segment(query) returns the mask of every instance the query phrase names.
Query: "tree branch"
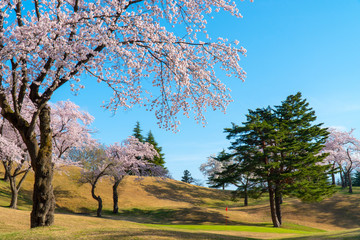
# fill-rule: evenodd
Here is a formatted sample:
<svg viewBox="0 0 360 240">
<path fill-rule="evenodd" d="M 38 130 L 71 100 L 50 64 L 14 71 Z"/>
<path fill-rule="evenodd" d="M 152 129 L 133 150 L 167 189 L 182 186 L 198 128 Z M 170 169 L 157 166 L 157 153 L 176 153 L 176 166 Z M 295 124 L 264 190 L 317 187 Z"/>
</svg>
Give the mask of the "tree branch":
<svg viewBox="0 0 360 240">
<path fill-rule="evenodd" d="M 38 0 L 34 0 L 35 8 L 36 15 L 38 20 L 40 20 L 40 16 L 39 5 L 39 1 Z"/>
</svg>

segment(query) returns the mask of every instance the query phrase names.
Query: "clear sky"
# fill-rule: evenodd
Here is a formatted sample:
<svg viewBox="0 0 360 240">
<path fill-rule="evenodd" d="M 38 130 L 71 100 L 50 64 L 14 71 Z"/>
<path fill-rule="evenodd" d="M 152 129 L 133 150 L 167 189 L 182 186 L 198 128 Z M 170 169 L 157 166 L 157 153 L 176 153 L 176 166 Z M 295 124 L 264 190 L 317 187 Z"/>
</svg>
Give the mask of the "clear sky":
<svg viewBox="0 0 360 240">
<path fill-rule="evenodd" d="M 98 130 L 94 137 L 107 144 L 121 141 L 131 134 L 136 122 L 139 121 L 145 136 L 150 129 L 165 154 L 166 166 L 175 179 L 180 180 L 184 170 L 188 169 L 194 178 L 205 180 L 198 168 L 212 154 L 216 154 L 230 145 L 222 129 L 230 127 L 232 122 L 239 124 L 244 121 L 248 109 L 277 105 L 289 95 L 300 91 L 314 109 L 318 117 L 318 122 L 322 122 L 327 126 L 343 127 L 347 129 L 355 128 L 355 134 L 360 138 L 360 0 L 256 0 L 252 3 L 247 0 L 237 3 L 244 19 L 237 19 L 228 15 L 218 14 L 209 22 L 208 31 L 214 38 L 221 36 L 230 40 L 239 40 L 241 45 L 247 49 L 247 57 L 242 57 L 240 64 L 248 74 L 244 83 L 234 79 L 228 79 L 222 72 L 217 73 L 231 89 L 234 102 L 229 106 L 226 114 L 209 111 L 206 116 L 208 123 L 206 127 L 196 124 L 194 120 L 181 118 L 180 132 L 175 133 L 161 129 L 157 126 L 154 114 L 136 106 L 129 111 L 118 111 L 115 116 L 101 108 L 102 101 L 109 100 L 110 91 L 96 83 L 95 79 L 84 79 L 83 84 L 87 87 L 76 96 L 71 94 L 68 86 L 64 86 L 54 96 L 52 102 L 69 99 L 79 105 L 95 117 L 93 127 Z"/>
</svg>

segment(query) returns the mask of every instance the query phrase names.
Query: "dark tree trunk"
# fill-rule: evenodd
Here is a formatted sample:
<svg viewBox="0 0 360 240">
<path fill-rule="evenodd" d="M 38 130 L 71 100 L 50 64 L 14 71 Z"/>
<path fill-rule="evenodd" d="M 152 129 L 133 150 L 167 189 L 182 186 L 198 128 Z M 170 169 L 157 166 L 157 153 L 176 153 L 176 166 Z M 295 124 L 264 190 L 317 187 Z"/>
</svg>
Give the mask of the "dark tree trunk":
<svg viewBox="0 0 360 240">
<path fill-rule="evenodd" d="M 97 213 L 97 217 L 101 217 L 102 215 L 101 216 L 102 212 L 102 200 L 100 196 L 97 196 L 98 206 Z"/>
<path fill-rule="evenodd" d="M 9 207 L 15 209 L 17 208 L 18 192 L 18 190 L 16 186 L 16 177 L 9 177 L 11 190 L 12 195 L 11 196 L 11 202 Z"/>
<path fill-rule="evenodd" d="M 333 171 L 335 171 L 335 162 L 332 167 L 332 171 L 331 175 L 332 179 L 332 185 L 336 186 L 334 185 L 336 185 L 335 179 L 335 175 Z"/>
<path fill-rule="evenodd" d="M 350 171 L 349 173 L 348 171 L 347 176 L 349 189 L 349 193 L 353 193 L 352 187 L 352 183 Z"/>
<path fill-rule="evenodd" d="M 335 174 L 333 173 L 331 173 L 332 181 L 332 185 L 336 186 L 334 185 L 336 185 L 335 180 Z"/>
<path fill-rule="evenodd" d="M 349 186 L 348 177 L 348 172 L 346 172 L 348 171 L 344 172 L 344 187 L 342 188 L 345 188 Z"/>
<path fill-rule="evenodd" d="M 122 179 L 119 179 L 115 181 L 113 187 L 113 213 L 118 213 L 118 194 L 117 189 Z"/>
<path fill-rule="evenodd" d="M 344 178 L 343 170 L 341 168 L 340 170 L 340 174 L 341 184 L 342 188 L 345 188 L 346 186 Z"/>
<path fill-rule="evenodd" d="M 99 196 L 96 196 L 95 191 L 97 180 L 95 182 L 90 185 L 92 185 L 91 194 L 92 192 L 92 196 L 96 201 L 97 199 L 98 204 L 97 215 L 97 217 L 101 217 L 102 215 L 102 200 L 99 194 Z"/>
<path fill-rule="evenodd" d="M 248 194 L 247 187 L 245 187 L 244 190 L 244 206 L 248 206 Z"/>
<path fill-rule="evenodd" d="M 7 169 L 12 166 L 7 166 L 12 164 L 11 163 L 3 161 L 2 160 L 3 167 L 4 165 L 4 169 L 5 173 L 4 171 L 4 176 L 3 180 L 6 182 L 9 182 L 10 178 L 9 180 L 9 174 L 7 170 Z"/>
<path fill-rule="evenodd" d="M 8 182 L 10 180 L 9 177 L 9 176 L 5 170 L 3 181 L 4 180 L 6 182 Z"/>
<path fill-rule="evenodd" d="M 33 192 L 33 206 L 31 214 L 31 227 L 49 226 L 53 224 L 54 220 L 55 200 L 53 192 L 53 187 L 52 183 L 53 175 L 52 150 L 52 134 L 50 126 L 50 108 L 46 105 L 41 111 L 39 116 L 40 124 L 40 147 L 37 156 L 32 155 L 30 150 L 33 150 L 28 147 L 31 157 L 31 162 L 35 175 L 35 180 Z"/>
<path fill-rule="evenodd" d="M 17 206 L 18 194 L 20 190 L 22 184 L 31 168 L 30 167 L 27 169 L 19 173 L 18 170 L 21 169 L 22 164 L 20 165 L 18 169 L 16 169 L 13 175 L 13 177 L 8 171 L 10 182 L 10 184 L 12 195 L 10 206 L 10 208 L 17 209 Z M 23 177 L 22 175 L 21 179 L 17 185 L 16 184 L 16 176 L 20 175 L 18 174 L 23 174 Z"/>
<path fill-rule="evenodd" d="M 279 224 L 282 225 L 282 214 L 281 209 L 282 199 L 282 195 L 279 189 L 277 188 L 279 187 L 276 187 L 275 192 L 275 202 L 276 214 Z"/>
<path fill-rule="evenodd" d="M 274 228 L 275 227 L 280 227 L 281 225 L 279 221 L 276 213 L 275 198 L 274 190 L 271 185 L 271 183 L 268 184 L 269 198 L 270 206 L 271 216 Z"/>
</svg>

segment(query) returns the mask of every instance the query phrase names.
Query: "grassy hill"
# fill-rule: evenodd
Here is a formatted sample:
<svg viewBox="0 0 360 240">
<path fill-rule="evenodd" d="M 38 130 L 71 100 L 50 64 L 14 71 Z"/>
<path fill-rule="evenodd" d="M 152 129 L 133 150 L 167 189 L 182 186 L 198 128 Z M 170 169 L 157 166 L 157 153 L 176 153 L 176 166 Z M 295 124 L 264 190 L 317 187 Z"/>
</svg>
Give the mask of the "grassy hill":
<svg viewBox="0 0 360 240">
<path fill-rule="evenodd" d="M 103 178 L 97 186 L 97 193 L 103 198 L 104 208 L 104 218 L 95 218 L 97 203 L 91 196 L 89 184 L 82 185 L 77 183 L 80 172 L 79 168 L 68 168 L 56 174 L 54 181 L 54 190 L 56 197 L 57 212 L 54 226 L 50 228 L 33 229 L 29 230 L 29 216 L 31 208 L 31 196 L 33 175 L 29 174 L 20 193 L 19 202 L 19 211 L 7 208 L 10 201 L 10 191 L 7 183 L 0 181 L 0 239 L 72 239 L 76 238 L 85 239 L 255 239 L 330 239 L 360 239 L 360 200 L 360 188 L 355 188 L 355 193 L 351 195 L 343 191 L 339 191 L 335 196 L 320 203 L 306 204 L 294 199 L 285 198 L 283 207 L 285 225 L 280 229 L 271 227 L 267 198 L 251 201 L 249 207 L 243 207 L 241 202 L 230 202 L 230 192 L 200 187 L 173 180 L 161 180 L 153 178 L 144 178 L 140 180 L 134 177 L 126 177 L 119 187 L 119 214 L 112 214 L 112 187 L 110 179 Z M 224 211 L 227 206 L 229 211 Z"/>
</svg>

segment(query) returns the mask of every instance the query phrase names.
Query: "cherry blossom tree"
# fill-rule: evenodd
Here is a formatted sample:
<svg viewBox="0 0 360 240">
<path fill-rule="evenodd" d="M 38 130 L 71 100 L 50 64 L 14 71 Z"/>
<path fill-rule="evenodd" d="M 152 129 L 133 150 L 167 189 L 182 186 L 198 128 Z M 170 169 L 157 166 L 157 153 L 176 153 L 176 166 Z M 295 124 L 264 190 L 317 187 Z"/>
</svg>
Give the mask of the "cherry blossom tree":
<svg viewBox="0 0 360 240">
<path fill-rule="evenodd" d="M 231 162 L 220 161 L 218 157 L 214 155 L 211 155 L 211 156 L 207 158 L 207 162 L 200 165 L 200 170 L 203 174 L 203 175 L 208 177 L 208 183 L 211 185 L 215 185 L 216 183 L 212 180 L 217 179 L 221 176 L 220 173 L 223 172 L 228 165 L 232 164 L 232 160 Z M 225 187 L 225 184 L 222 185 L 223 191 Z M 225 154 L 225 151 L 221 152 L 221 153 Z"/>
<path fill-rule="evenodd" d="M 89 183 L 91 186 L 91 195 L 98 203 L 97 213 L 97 217 L 101 217 L 103 204 L 102 205 L 102 200 L 101 196 L 96 194 L 95 192 L 97 184 L 100 179 L 108 174 L 109 169 L 112 165 L 108 158 L 104 146 L 99 145 L 95 145 L 81 149 L 76 150 L 71 152 L 72 159 L 80 163 L 82 166 L 81 176 L 79 180 L 80 183 Z"/>
<path fill-rule="evenodd" d="M 54 158 L 56 158 L 58 162 L 62 163 L 66 163 L 66 161 L 70 160 L 68 155 L 71 148 L 82 148 L 86 146 L 96 145 L 96 140 L 92 138 L 91 134 L 93 131 L 90 126 L 95 118 L 87 112 L 80 110 L 80 107 L 74 103 L 68 100 L 69 101 L 60 101 L 54 104 L 51 104 L 51 118 L 52 116 L 51 126 L 53 133 L 52 140 L 53 138 L 53 148 Z"/>
<path fill-rule="evenodd" d="M 17 208 L 18 193 L 20 189 L 22 184 L 31 168 L 31 166 L 28 160 L 28 155 L 20 137 L 17 133 L 6 120 L 1 119 L 0 130 L 0 157 L 5 170 L 5 174 L 9 180 L 10 187 L 11 193 L 11 197 L 10 208 Z M 20 176 L 20 180 L 18 183 L 15 179 Z"/>
<path fill-rule="evenodd" d="M 112 164 L 110 168 L 108 174 L 112 177 L 113 185 L 113 213 L 118 213 L 118 187 L 121 182 L 126 175 L 147 176 L 154 176 L 161 177 L 166 175 L 167 171 L 162 167 L 152 163 L 147 160 L 152 159 L 156 156 L 158 156 L 157 152 L 151 144 L 147 142 L 140 142 L 136 137 L 130 136 L 120 144 L 118 143 L 111 145 L 107 148 L 107 154 L 109 159 Z"/>
<path fill-rule="evenodd" d="M 69 101 L 64 102 L 60 101 L 52 105 L 51 114 L 52 119 L 51 126 L 53 130 L 53 163 L 57 166 L 67 165 L 72 164 L 68 156 L 69 149 L 80 148 L 95 144 L 95 140 L 91 136 L 91 132 L 90 125 L 94 118 L 88 113 L 80 110 L 77 105 Z M 17 203 L 18 193 L 24 180 L 31 169 L 31 165 L 29 159 L 26 146 L 23 142 L 20 135 L 7 120 L 1 118 L 0 125 L 0 137 L 3 143 L 0 149 L 1 158 L 6 174 L 9 178 L 12 195 L 10 207 L 13 208 L 17 208 Z M 23 115 L 29 115 L 34 109 L 30 102 L 27 102 L 25 110 L 29 112 Z M 20 180 L 17 184 L 16 177 L 21 176 Z M 35 132 L 39 132 L 37 128 Z"/>
<path fill-rule="evenodd" d="M 352 193 L 352 184 L 351 175 L 354 169 L 360 166 L 360 140 L 353 136 L 354 129 L 348 131 L 341 131 L 334 128 L 329 129 L 330 134 L 327 140 L 323 151 L 329 153 L 329 156 L 324 160 L 328 163 L 332 164 L 333 168 L 338 165 L 343 187 L 349 186 L 349 193 Z"/>
<path fill-rule="evenodd" d="M 1 115 L 5 118 L 16 128 L 26 145 L 31 159 L 31 164 L 35 174 L 35 180 L 33 192 L 33 208 L 31 214 L 31 227 L 46 226 L 53 224 L 55 203 L 52 184 L 53 172 L 52 159 L 53 153 L 50 108 L 48 102 L 55 91 L 65 84 L 70 84 L 72 90 L 77 91 L 85 86 L 81 79 L 89 75 L 113 90 L 113 96 L 104 104 L 105 108 L 115 111 L 119 108 L 128 109 L 137 104 L 154 111 L 159 125 L 167 129 L 175 129 L 179 122 L 176 116 L 181 113 L 188 117 L 193 111 L 196 121 L 205 123 L 205 119 L 203 114 L 207 107 L 224 111 L 231 100 L 228 89 L 216 76 L 215 71 L 217 65 L 230 76 L 243 80 L 245 73 L 239 65 L 240 55 L 245 54 L 246 50 L 238 45 L 238 41 L 231 42 L 221 37 L 213 39 L 205 28 L 212 12 L 225 11 L 237 18 L 241 17 L 235 2 L 228 0 L 180 0 L 176 1 L 164 0 L 151 1 L 147 0 L 55 0 L 26 2 L 21 0 L 1 0 L 0 5 L 0 97 Z M 30 119 L 26 119 L 21 113 L 26 96 L 34 103 L 35 109 Z M 35 131 L 36 121 L 40 124 L 38 137 Z"/>
</svg>

